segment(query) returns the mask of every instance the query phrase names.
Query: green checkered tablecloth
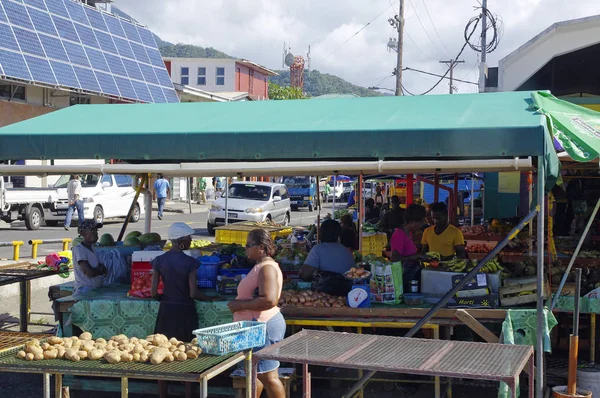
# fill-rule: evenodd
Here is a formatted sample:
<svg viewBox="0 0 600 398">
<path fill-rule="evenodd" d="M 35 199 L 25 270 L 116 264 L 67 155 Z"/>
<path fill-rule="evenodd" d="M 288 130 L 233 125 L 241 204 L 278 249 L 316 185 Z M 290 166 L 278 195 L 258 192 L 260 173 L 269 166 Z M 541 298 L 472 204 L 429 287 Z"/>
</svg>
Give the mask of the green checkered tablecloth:
<svg viewBox="0 0 600 398">
<path fill-rule="evenodd" d="M 143 337 L 153 334 L 160 304 L 157 300 L 131 298 L 127 297 L 128 285 L 109 285 L 83 294 L 71 296 L 72 299 L 78 300 L 72 308 L 72 315 L 71 320 L 74 325 L 85 331 L 92 333 L 95 338 L 109 338 L 115 335 L 124 334 L 130 337 Z M 211 302 L 205 302 L 195 301 L 199 320 L 198 328 L 203 328 L 232 322 L 232 315 L 227 306 L 227 301 Z"/>
<path fill-rule="evenodd" d="M 600 314 L 600 298 L 596 298 L 580 297 L 580 313 L 591 313 Z M 555 308 L 559 310 L 566 311 L 574 311 L 574 296 L 562 296 L 558 298 Z"/>
</svg>

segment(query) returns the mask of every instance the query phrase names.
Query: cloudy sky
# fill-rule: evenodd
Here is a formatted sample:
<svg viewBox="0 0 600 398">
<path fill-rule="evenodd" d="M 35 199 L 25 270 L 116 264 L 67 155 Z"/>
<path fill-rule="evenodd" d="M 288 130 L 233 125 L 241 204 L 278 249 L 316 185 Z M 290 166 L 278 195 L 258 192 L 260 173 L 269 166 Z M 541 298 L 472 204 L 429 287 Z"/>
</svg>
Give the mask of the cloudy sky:
<svg viewBox="0 0 600 398">
<path fill-rule="evenodd" d="M 391 72 L 395 66 L 395 52 L 388 52 L 386 45 L 390 37 L 397 35 L 387 20 L 398 11 L 399 0 L 125 0 L 115 0 L 114 4 L 151 29 L 164 40 L 214 48 L 236 57 L 249 59 L 273 69 L 282 69 L 283 41 L 290 43 L 293 54 L 305 54 L 311 45 L 311 69 L 337 75 L 357 85 L 393 88 L 395 84 Z M 479 0 L 405 0 L 406 37 L 404 51 L 404 66 L 440 74 L 446 72 L 446 67 L 437 61 L 455 58 L 464 43 L 464 29 L 469 20 L 479 13 L 474 8 Z M 600 14 L 600 0 L 488 0 L 488 8 L 502 19 L 504 33 L 497 50 L 488 55 L 488 64 L 495 67 L 500 59 L 555 22 L 592 15 Z M 455 69 L 455 77 L 470 81 L 477 81 L 478 54 L 467 47 L 459 59 L 466 61 Z M 404 87 L 415 94 L 433 87 L 438 78 L 406 70 L 404 74 Z M 475 85 L 457 83 L 458 93 L 476 92 Z M 448 84 L 444 81 L 432 93 L 444 93 L 448 91 Z"/>
</svg>

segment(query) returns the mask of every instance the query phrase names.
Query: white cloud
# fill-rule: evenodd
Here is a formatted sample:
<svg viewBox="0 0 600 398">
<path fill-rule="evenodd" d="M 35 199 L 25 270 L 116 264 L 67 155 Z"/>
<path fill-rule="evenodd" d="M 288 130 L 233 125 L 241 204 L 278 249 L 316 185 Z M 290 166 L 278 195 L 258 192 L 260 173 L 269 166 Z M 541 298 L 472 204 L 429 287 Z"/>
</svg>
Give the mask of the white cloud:
<svg viewBox="0 0 600 398">
<path fill-rule="evenodd" d="M 398 0 L 251 0 L 116 0 L 115 5 L 149 27 L 164 40 L 214 48 L 234 56 L 246 58 L 275 69 L 281 69 L 283 41 L 291 42 L 292 52 L 304 55 L 311 44 L 312 66 L 322 72 L 334 74 L 360 85 L 367 86 L 378 84 L 388 88 L 395 88 L 394 78 L 388 77 L 396 64 L 395 53 L 385 50 L 388 39 L 396 34 L 386 20 L 397 12 Z M 406 33 L 403 65 L 443 75 L 445 68 L 438 60 L 454 58 L 464 43 L 463 33 L 466 23 L 478 13 L 473 7 L 479 3 L 474 0 L 405 0 Z M 592 15 L 600 14 L 600 2 L 596 0 L 528 0 L 489 1 L 490 10 L 501 17 L 504 23 L 504 36 L 497 50 L 488 55 L 488 65 L 495 66 L 500 59 L 555 22 Z M 456 67 L 455 76 L 462 79 L 477 81 L 477 54 L 467 47 L 460 57 L 467 62 Z M 403 74 L 405 87 L 414 92 L 421 92 L 428 89 L 438 80 L 434 77 L 407 71 Z M 459 92 L 475 92 L 476 86 L 458 83 Z M 346 44 L 342 44 L 383 11 L 386 11 Z M 449 87 L 444 81 L 433 93 L 446 93 Z"/>
</svg>

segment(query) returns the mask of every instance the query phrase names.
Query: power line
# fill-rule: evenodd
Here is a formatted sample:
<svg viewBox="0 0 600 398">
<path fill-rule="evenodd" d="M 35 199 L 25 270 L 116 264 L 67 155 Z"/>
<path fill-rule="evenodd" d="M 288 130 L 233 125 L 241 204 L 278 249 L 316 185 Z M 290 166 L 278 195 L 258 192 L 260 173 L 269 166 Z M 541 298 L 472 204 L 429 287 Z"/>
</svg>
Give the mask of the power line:
<svg viewBox="0 0 600 398">
<path fill-rule="evenodd" d="M 448 79 L 449 78 L 442 75 L 441 75 L 425 71 L 411 68 L 407 66 L 404 70 L 417 72 L 420 73 L 437 77 L 444 78 Z M 478 83 L 476 82 L 468 81 L 460 79 L 454 78 L 453 77 L 453 81 L 455 81 L 469 84 L 478 85 Z"/>
<path fill-rule="evenodd" d="M 428 55 L 418 46 L 416 42 L 411 36 L 408 31 L 409 30 L 405 30 L 405 33 L 407 36 L 411 41 L 416 49 L 427 58 L 432 59 L 430 60 L 435 60 L 435 59 Z"/>
<path fill-rule="evenodd" d="M 426 4 L 426 1 L 423 1 L 423 4 L 425 8 L 426 12 L 431 23 L 437 36 L 441 43 L 448 53 L 449 54 L 450 52 L 448 48 L 445 44 L 435 26 L 435 24 L 432 19 L 428 10 L 428 8 Z"/>
<path fill-rule="evenodd" d="M 416 9 L 412 3 L 412 0 L 409 0 L 409 2 L 414 11 L 418 21 L 421 26 L 423 30 L 426 34 L 429 39 L 437 50 L 441 53 L 444 52 L 440 50 L 440 49 L 433 40 L 425 28 L 418 14 Z"/>
<path fill-rule="evenodd" d="M 349 38 L 343 43 L 324 58 L 323 61 L 325 60 L 336 52 L 346 44 L 352 39 L 355 37 L 377 19 L 391 8 L 391 6 L 390 6 L 383 11 L 366 24 Z"/>
</svg>

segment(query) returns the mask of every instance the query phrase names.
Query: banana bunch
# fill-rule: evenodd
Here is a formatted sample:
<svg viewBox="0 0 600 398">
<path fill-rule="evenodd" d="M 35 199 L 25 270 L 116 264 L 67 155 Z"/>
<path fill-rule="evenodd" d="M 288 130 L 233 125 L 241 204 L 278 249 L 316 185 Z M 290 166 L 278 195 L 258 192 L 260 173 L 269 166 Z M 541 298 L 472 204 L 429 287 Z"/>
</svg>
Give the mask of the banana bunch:
<svg viewBox="0 0 600 398">
<path fill-rule="evenodd" d="M 464 272 L 467 268 L 469 264 L 468 260 L 464 259 L 460 259 L 454 258 L 454 259 L 446 263 L 450 271 L 455 272 Z"/>
<path fill-rule="evenodd" d="M 483 266 L 480 270 L 480 272 L 485 273 L 495 273 L 499 271 L 504 271 L 504 269 L 500 264 L 497 258 L 494 258 Z M 471 271 L 477 265 L 477 261 L 475 259 L 467 269 L 469 271 Z"/>
<path fill-rule="evenodd" d="M 433 259 L 440 260 L 441 260 L 441 254 L 437 252 L 427 252 L 426 255 L 427 256 Z"/>
</svg>

